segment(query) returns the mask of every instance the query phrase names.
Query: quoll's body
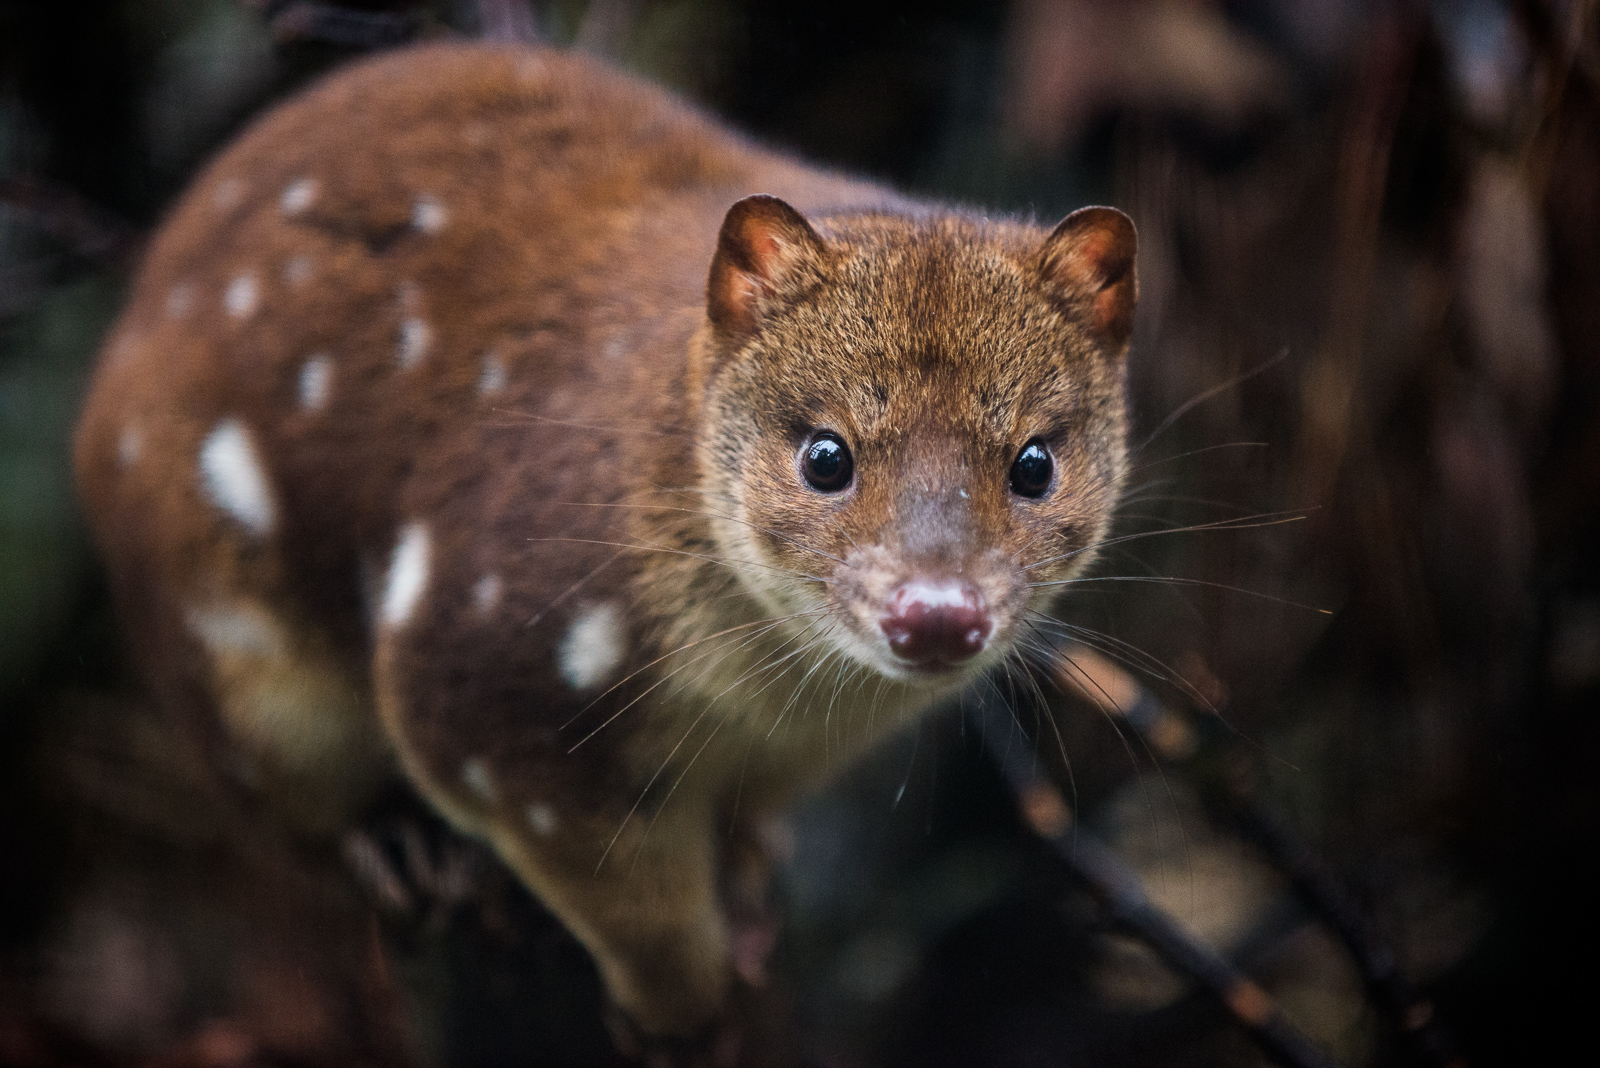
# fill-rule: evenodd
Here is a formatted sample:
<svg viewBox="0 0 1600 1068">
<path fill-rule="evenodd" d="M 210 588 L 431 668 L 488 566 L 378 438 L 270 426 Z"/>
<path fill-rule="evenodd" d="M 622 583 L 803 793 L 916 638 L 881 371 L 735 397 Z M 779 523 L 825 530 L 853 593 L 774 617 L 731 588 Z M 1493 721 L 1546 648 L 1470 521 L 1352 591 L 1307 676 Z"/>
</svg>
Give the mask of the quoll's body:
<svg viewBox="0 0 1600 1068">
<path fill-rule="evenodd" d="M 129 633 L 165 701 L 205 731 L 217 760 L 300 825 L 328 831 L 350 821 L 395 768 L 460 829 L 482 837 L 594 953 L 612 997 L 648 1034 L 691 1035 L 718 1015 L 745 957 L 732 945 L 723 900 L 761 870 L 754 827 L 825 773 L 1003 658 L 1103 534 L 1123 467 L 1122 363 L 1134 299 L 1132 226 L 1111 209 L 1084 209 L 1052 231 L 938 210 L 756 150 L 663 94 L 575 56 L 494 47 L 436 46 L 379 59 L 333 78 L 266 117 L 207 169 L 158 235 L 100 364 L 76 443 L 79 479 Z"/>
</svg>

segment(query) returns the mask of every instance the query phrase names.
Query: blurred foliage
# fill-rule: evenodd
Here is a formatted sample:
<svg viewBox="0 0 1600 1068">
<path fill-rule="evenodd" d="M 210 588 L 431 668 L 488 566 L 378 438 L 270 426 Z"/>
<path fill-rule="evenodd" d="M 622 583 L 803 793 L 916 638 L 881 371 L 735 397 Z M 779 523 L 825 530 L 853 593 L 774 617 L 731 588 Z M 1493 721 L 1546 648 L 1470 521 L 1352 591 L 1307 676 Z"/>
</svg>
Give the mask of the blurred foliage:
<svg viewBox="0 0 1600 1068">
<path fill-rule="evenodd" d="M 104 279 L 92 278 L 53 288 L 24 312 L 7 318 L 0 340 L 0 499 L 5 505 L 0 511 L 0 708 L 37 673 L 47 650 L 62 639 L 82 601 L 89 561 L 72 491 L 69 442 L 76 409 L 95 349 L 117 309 L 117 290 Z"/>
</svg>

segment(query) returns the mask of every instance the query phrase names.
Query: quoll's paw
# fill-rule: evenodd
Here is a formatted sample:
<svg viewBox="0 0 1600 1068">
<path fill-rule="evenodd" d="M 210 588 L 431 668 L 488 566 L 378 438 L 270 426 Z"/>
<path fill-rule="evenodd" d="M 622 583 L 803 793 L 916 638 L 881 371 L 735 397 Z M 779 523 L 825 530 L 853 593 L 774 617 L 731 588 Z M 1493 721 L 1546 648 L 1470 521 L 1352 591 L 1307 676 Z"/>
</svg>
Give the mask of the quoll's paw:
<svg viewBox="0 0 1600 1068">
<path fill-rule="evenodd" d="M 606 1011 L 605 1021 L 618 1050 L 626 1057 L 648 1068 L 735 1068 L 739 1065 L 744 1030 L 739 1022 L 743 1014 L 736 1010 L 726 1013 L 709 1023 L 698 1033 L 688 1036 L 662 1036 L 645 1033 L 618 1005 L 609 1004 Z"/>
<path fill-rule="evenodd" d="M 380 911 L 399 922 L 427 930 L 439 930 L 450 922 L 451 917 L 478 895 L 488 857 L 480 849 L 432 819 L 400 816 L 378 819 L 347 833 L 341 843 L 341 853 L 348 868 Z"/>
</svg>

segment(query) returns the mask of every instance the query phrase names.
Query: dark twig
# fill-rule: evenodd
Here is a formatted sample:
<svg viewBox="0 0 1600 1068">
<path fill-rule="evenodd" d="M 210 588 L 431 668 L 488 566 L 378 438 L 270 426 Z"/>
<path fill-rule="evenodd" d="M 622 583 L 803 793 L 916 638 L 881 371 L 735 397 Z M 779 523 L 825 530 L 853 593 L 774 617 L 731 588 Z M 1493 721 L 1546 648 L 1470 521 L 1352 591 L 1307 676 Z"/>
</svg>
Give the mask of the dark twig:
<svg viewBox="0 0 1600 1068">
<path fill-rule="evenodd" d="M 1361 973 L 1371 999 L 1393 1023 L 1417 1061 L 1440 1068 L 1465 1068 L 1466 1063 L 1430 1001 L 1420 994 L 1404 974 L 1394 954 L 1376 933 L 1363 910 L 1359 907 L 1320 858 L 1285 826 L 1283 821 L 1254 798 L 1239 799 L 1235 818 L 1244 833 L 1268 854 L 1288 877 L 1302 900 L 1318 915 L 1346 946 Z"/>
<path fill-rule="evenodd" d="M 1336 1062 L 1286 1019 L 1268 993 L 1214 950 L 1198 941 L 1148 899 L 1137 875 L 1107 847 L 1072 822 L 1065 800 L 1057 789 L 1037 773 L 1031 750 L 993 743 L 985 747 L 1012 789 L 1026 823 L 1051 845 L 1056 854 L 1117 921 L 1154 949 L 1169 965 L 1197 982 L 1217 999 L 1271 1059 L 1290 1068 L 1335 1068 Z M 1014 727 L 1005 708 L 986 701 L 983 712 L 987 737 L 998 740 Z"/>
<path fill-rule="evenodd" d="M 1098 655 L 1073 649 L 1068 681 L 1081 689 L 1084 680 L 1074 677 L 1088 671 L 1093 684 L 1122 696 L 1119 713 L 1165 764 L 1188 773 L 1204 793 L 1209 809 L 1236 825 L 1287 875 L 1301 900 L 1345 945 L 1360 973 L 1371 1000 L 1402 1036 L 1414 1060 L 1431 1068 L 1465 1068 L 1466 1062 L 1431 1002 L 1420 994 L 1403 973 L 1395 955 L 1381 939 L 1362 908 L 1323 861 L 1257 798 L 1251 776 L 1238 774 L 1237 737 L 1213 715 L 1188 715 L 1161 702 L 1128 673 Z"/>
</svg>

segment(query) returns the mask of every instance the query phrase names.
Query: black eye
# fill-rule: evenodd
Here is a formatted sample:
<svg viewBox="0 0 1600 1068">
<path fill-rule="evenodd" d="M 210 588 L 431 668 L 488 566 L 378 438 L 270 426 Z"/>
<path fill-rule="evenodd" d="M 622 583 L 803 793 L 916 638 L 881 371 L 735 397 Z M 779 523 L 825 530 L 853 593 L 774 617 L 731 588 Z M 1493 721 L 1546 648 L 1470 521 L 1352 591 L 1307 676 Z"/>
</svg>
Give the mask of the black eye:
<svg viewBox="0 0 1600 1068">
<path fill-rule="evenodd" d="M 1011 490 L 1020 496 L 1031 498 L 1041 497 L 1049 488 L 1053 477 L 1053 461 L 1043 442 L 1037 438 L 1028 442 L 1019 453 L 1010 470 L 1009 481 Z"/>
<path fill-rule="evenodd" d="M 801 452 L 801 471 L 808 484 L 816 490 L 831 493 L 843 490 L 850 484 L 853 474 L 853 462 L 849 449 L 838 435 L 831 431 L 821 431 L 814 435 Z"/>
</svg>

